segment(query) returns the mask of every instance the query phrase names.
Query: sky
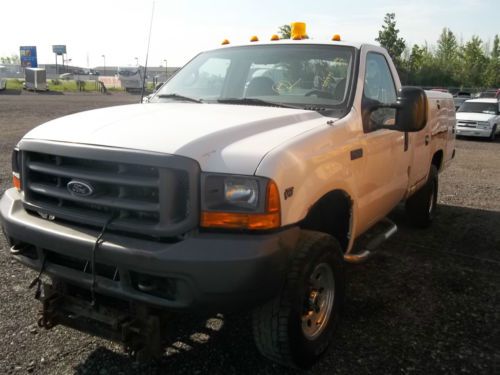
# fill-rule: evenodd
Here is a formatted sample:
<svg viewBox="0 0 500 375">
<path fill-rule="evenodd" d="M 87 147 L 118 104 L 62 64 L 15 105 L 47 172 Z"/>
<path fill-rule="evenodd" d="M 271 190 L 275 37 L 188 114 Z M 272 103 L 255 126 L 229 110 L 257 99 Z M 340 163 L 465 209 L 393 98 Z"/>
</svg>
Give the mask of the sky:
<svg viewBox="0 0 500 375">
<path fill-rule="evenodd" d="M 393 1 L 359 0 L 355 1 L 315 0 L 304 1 L 292 0 L 248 0 L 243 2 L 234 0 L 177 0 L 155 0 L 150 49 L 148 65 L 164 66 L 166 59 L 168 66 L 181 66 L 202 50 L 217 48 L 225 37 L 233 43 L 245 43 L 254 34 L 262 40 L 268 39 L 281 25 L 296 21 L 306 22 L 308 35 L 315 40 L 329 40 L 333 34 L 339 33 L 344 40 L 374 43 L 387 12 L 395 13 L 397 26 L 408 45 L 427 43 L 434 46 L 444 26 L 450 28 L 460 40 L 466 41 L 476 34 L 486 42 L 492 42 L 495 34 L 500 34 L 499 5 L 498 0 L 445 0 Z M 0 0 L 0 56 L 19 55 L 19 46 L 37 46 L 38 63 L 55 63 L 55 58 L 51 45 L 64 44 L 68 47 L 66 59 L 71 59 L 71 65 L 86 67 L 102 66 L 105 60 L 106 65 L 132 66 L 145 63 L 153 0 L 26 0 L 20 1 Z"/>
</svg>

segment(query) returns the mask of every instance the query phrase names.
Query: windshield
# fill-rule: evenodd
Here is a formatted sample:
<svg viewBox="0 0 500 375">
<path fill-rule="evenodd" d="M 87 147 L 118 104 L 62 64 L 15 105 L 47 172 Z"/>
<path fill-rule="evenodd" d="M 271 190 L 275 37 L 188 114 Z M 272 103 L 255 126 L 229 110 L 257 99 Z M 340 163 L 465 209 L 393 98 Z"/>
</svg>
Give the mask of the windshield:
<svg viewBox="0 0 500 375">
<path fill-rule="evenodd" d="M 279 105 L 318 110 L 333 109 L 345 111 L 347 109 L 353 73 L 354 57 L 354 48 L 341 46 L 309 45 L 278 45 L 268 45 L 224 48 L 199 54 L 162 87 L 152 101 L 172 100 L 181 96 L 208 102 L 222 102 L 232 104 L 267 105 Z"/>
<path fill-rule="evenodd" d="M 473 102 L 464 102 L 458 110 L 458 112 L 481 113 L 489 114 L 493 114 L 493 115 L 497 114 L 498 108 L 498 103 Z"/>
</svg>

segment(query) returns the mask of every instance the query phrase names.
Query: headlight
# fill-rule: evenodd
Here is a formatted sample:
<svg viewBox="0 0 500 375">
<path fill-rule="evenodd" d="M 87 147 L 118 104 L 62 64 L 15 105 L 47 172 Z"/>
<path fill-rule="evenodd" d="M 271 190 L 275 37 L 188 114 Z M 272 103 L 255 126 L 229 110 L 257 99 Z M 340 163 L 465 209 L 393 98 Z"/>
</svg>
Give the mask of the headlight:
<svg viewBox="0 0 500 375">
<path fill-rule="evenodd" d="M 250 179 L 228 178 L 224 180 L 224 197 L 225 201 L 231 204 L 245 208 L 249 208 L 253 209 L 257 208 L 259 193 L 259 188 L 258 181 Z"/>
<path fill-rule="evenodd" d="M 203 183 L 203 190 L 202 208 L 210 211 L 219 210 L 242 212 L 263 212 L 261 191 L 264 191 L 267 184 L 267 179 L 252 177 L 227 175 L 205 174 L 202 179 Z"/>
<path fill-rule="evenodd" d="M 272 229 L 280 226 L 280 209 L 279 194 L 276 184 L 271 180 L 263 177 L 207 174 L 202 174 L 202 204 L 201 227 L 209 227 L 243 229 Z"/>
<path fill-rule="evenodd" d="M 478 123 L 478 128 L 486 129 L 491 127 L 491 124 L 488 122 L 478 122 L 477 125 Z"/>
</svg>

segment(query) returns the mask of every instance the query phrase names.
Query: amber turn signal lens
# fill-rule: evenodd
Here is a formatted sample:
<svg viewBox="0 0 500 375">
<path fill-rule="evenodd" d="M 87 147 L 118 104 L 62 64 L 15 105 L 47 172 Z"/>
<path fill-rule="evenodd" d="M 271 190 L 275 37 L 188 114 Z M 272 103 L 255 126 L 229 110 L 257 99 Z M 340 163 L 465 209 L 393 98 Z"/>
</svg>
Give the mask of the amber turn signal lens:
<svg viewBox="0 0 500 375">
<path fill-rule="evenodd" d="M 270 180 L 267 187 L 267 198 L 266 211 L 269 213 L 273 213 L 280 212 L 280 198 L 278 189 L 276 184 L 274 181 Z"/>
<path fill-rule="evenodd" d="M 246 214 L 240 213 L 218 212 L 202 212 L 200 226 L 208 228 L 244 229 L 249 229 L 258 230 L 278 228 L 280 225 L 280 212 L 267 214 Z"/>
<path fill-rule="evenodd" d="M 207 228 L 245 229 L 256 230 L 262 230 L 279 228 L 281 224 L 280 199 L 279 191 L 275 182 L 271 180 L 268 183 L 266 194 L 266 213 L 244 213 L 216 212 L 204 211 L 201 215 L 200 226 Z"/>
<path fill-rule="evenodd" d="M 15 175 L 13 175 L 13 185 L 19 192 L 21 189 L 21 182 L 20 178 Z"/>
</svg>

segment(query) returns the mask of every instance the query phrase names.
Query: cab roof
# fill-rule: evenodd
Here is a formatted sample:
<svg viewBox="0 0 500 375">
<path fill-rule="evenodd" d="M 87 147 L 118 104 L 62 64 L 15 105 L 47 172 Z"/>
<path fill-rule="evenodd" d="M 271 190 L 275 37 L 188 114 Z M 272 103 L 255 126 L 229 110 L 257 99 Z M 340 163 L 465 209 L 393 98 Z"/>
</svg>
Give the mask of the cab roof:
<svg viewBox="0 0 500 375">
<path fill-rule="evenodd" d="M 222 45 L 218 48 L 223 48 L 238 47 L 247 46 L 270 45 L 296 45 L 300 44 L 311 45 L 333 45 L 353 47 L 357 49 L 361 48 L 362 45 L 367 45 L 367 43 L 362 43 L 347 41 L 338 41 L 324 40 L 304 39 L 298 40 L 286 39 L 282 39 L 274 41 L 269 40 L 260 40 L 255 42 L 233 43 Z"/>
<path fill-rule="evenodd" d="M 499 101 L 499 99 L 497 98 L 479 98 L 475 99 L 470 99 L 465 101 L 468 102 L 472 102 L 489 103 L 498 103 Z"/>
</svg>

